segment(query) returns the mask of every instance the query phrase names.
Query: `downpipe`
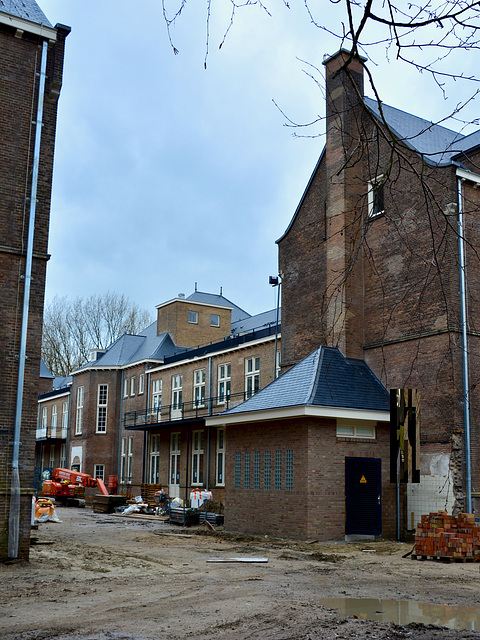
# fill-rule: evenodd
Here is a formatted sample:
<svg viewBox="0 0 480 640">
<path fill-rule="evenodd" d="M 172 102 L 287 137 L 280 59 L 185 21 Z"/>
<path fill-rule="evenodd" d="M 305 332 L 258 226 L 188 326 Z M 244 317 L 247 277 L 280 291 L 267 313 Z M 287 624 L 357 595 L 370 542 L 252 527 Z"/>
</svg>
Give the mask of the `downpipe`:
<svg viewBox="0 0 480 640">
<path fill-rule="evenodd" d="M 33 159 L 30 201 L 24 284 L 24 290 L 20 342 L 15 417 L 12 458 L 11 492 L 9 512 L 8 558 L 14 559 L 18 557 L 19 532 L 20 520 L 20 492 L 19 459 L 23 396 L 25 377 L 25 370 L 27 335 L 32 271 L 34 236 L 41 139 L 43 123 L 43 109 L 45 88 L 48 45 L 47 41 L 43 41 L 40 67 L 36 124 Z"/>
<path fill-rule="evenodd" d="M 471 465 L 470 442 L 470 403 L 469 392 L 468 359 L 467 319 L 466 300 L 466 287 L 465 264 L 464 237 L 462 186 L 462 179 L 457 177 L 457 193 L 458 215 L 457 229 L 459 258 L 460 300 L 461 317 L 462 355 L 462 383 L 464 423 L 465 472 L 465 487 L 466 497 L 465 508 L 467 513 L 472 513 L 471 488 Z"/>
</svg>

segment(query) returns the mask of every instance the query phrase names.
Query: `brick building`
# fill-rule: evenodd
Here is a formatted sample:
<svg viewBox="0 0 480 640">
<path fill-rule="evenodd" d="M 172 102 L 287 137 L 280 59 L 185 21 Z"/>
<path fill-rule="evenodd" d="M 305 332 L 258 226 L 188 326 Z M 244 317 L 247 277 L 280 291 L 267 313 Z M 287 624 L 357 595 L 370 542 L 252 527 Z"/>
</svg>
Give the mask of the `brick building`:
<svg viewBox="0 0 480 640">
<path fill-rule="evenodd" d="M 72 375 L 69 430 L 66 465 L 108 481 L 109 476 L 118 476 L 118 491 L 127 495 L 140 495 L 142 483 L 162 484 L 170 496 L 187 498 L 192 487 L 207 488 L 214 492 L 215 499 L 223 502 L 225 489 L 225 442 L 223 430 L 208 429 L 205 424 L 206 417 L 222 412 L 250 397 L 273 380 L 278 371 L 280 340 L 276 309 L 252 317 L 221 294 L 210 294 L 196 291 L 188 297 L 178 297 L 157 306 L 157 320 L 138 335 L 124 335 L 106 350 L 95 352 L 92 360 Z M 96 491 L 87 491 L 87 500 Z"/>
<path fill-rule="evenodd" d="M 290 224 L 279 242 L 279 270 L 282 275 L 282 366 L 291 367 L 320 345 L 338 347 L 344 356 L 363 359 L 387 388 L 418 388 L 421 398 L 421 483 L 408 486 L 401 513 L 402 531 L 413 528 L 423 513 L 441 508 L 479 511 L 480 481 L 478 360 L 480 355 L 477 322 L 480 310 L 480 266 L 477 252 L 480 228 L 478 220 L 480 174 L 478 170 L 480 131 L 464 136 L 444 127 L 364 97 L 363 77 L 364 61 L 342 51 L 324 61 L 326 76 L 326 145 Z"/>
<path fill-rule="evenodd" d="M 70 28 L 60 25 L 52 26 L 33 0 L 1 0 L 0 5 L 0 86 L 1 92 L 0 115 L 0 163 L 2 167 L 0 178 L 0 272 L 2 321 L 0 331 L 1 356 L 0 413 L 0 491 L 3 507 L 0 519 L 0 558 L 29 558 L 31 496 L 33 491 L 35 437 L 37 422 L 37 404 L 39 388 L 40 354 L 48 232 L 57 107 L 57 102 L 62 82 L 64 44 Z"/>
</svg>

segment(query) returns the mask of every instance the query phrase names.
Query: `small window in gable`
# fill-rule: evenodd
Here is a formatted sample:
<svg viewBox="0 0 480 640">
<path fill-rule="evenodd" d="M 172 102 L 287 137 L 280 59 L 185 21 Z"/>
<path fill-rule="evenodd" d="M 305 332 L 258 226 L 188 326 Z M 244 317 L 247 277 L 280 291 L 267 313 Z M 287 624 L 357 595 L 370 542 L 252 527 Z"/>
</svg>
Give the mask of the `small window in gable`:
<svg viewBox="0 0 480 640">
<path fill-rule="evenodd" d="M 210 319 L 210 325 L 213 327 L 219 327 L 220 325 L 220 316 L 216 314 L 211 314 Z"/>
<path fill-rule="evenodd" d="M 369 182 L 368 193 L 368 217 L 371 218 L 378 216 L 384 213 L 385 209 L 384 204 L 384 177 L 381 175 Z"/>
</svg>

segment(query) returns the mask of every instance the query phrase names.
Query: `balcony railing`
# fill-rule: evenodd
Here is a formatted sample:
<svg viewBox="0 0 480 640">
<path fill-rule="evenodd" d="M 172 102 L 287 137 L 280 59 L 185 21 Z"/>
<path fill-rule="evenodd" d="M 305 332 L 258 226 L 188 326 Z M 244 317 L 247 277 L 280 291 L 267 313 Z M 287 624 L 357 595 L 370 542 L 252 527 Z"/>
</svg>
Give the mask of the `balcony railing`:
<svg viewBox="0 0 480 640">
<path fill-rule="evenodd" d="M 147 409 L 139 411 L 129 411 L 124 414 L 124 427 L 138 427 L 144 425 L 151 425 L 178 420 L 183 420 L 201 418 L 217 415 L 242 403 L 251 395 L 246 392 L 214 397 L 200 401 L 185 402 L 180 404 L 164 405 L 160 407 Z"/>
<path fill-rule="evenodd" d="M 67 427 L 59 427 L 45 426 L 43 427 L 37 427 L 36 432 L 36 440 L 53 439 L 66 439 L 67 435 Z"/>
</svg>

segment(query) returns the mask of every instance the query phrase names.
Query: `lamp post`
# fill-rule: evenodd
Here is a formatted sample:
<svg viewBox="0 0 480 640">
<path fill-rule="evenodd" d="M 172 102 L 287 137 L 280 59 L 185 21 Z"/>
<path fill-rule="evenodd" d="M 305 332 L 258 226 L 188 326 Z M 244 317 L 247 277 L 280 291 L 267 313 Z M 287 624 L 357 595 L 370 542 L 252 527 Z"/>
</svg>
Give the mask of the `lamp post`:
<svg viewBox="0 0 480 640">
<path fill-rule="evenodd" d="M 278 287 L 277 292 L 276 320 L 275 339 L 274 364 L 273 377 L 274 381 L 277 377 L 277 345 L 278 339 L 279 317 L 280 297 L 281 283 L 281 279 L 280 275 L 276 276 L 269 276 L 269 284 L 275 287 Z"/>
</svg>

